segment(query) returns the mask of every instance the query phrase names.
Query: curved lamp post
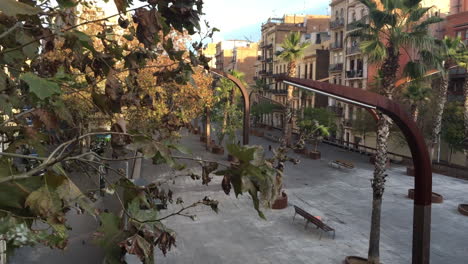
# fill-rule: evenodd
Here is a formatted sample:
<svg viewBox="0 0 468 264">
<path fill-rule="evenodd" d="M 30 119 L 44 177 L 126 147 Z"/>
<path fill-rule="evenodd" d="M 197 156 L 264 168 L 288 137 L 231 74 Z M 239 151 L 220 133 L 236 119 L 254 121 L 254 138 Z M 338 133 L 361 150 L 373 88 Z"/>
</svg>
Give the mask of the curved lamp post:
<svg viewBox="0 0 468 264">
<path fill-rule="evenodd" d="M 415 170 L 415 193 L 413 217 L 413 234 L 412 257 L 412 264 L 429 264 L 430 260 L 431 203 L 432 183 L 432 176 L 431 161 L 423 136 L 415 123 L 397 103 L 383 96 L 363 90 L 340 85 L 332 84 L 311 80 L 307 80 L 296 78 L 292 78 L 285 76 L 281 76 L 277 79 L 286 84 L 310 91 L 326 95 L 348 103 L 360 106 L 372 111 L 377 110 L 390 117 L 398 126 L 404 134 L 410 148 L 412 155 L 413 163 Z"/>
<path fill-rule="evenodd" d="M 217 75 L 222 77 L 227 78 L 233 82 L 239 89 L 241 93 L 243 100 L 244 104 L 243 119 L 243 145 L 249 144 L 250 117 L 250 99 L 247 90 L 240 80 L 232 75 L 220 70 L 210 68 L 209 71 Z M 210 122 L 208 110 L 207 111 L 207 115 L 205 127 L 205 133 L 207 148 L 210 143 Z"/>
</svg>

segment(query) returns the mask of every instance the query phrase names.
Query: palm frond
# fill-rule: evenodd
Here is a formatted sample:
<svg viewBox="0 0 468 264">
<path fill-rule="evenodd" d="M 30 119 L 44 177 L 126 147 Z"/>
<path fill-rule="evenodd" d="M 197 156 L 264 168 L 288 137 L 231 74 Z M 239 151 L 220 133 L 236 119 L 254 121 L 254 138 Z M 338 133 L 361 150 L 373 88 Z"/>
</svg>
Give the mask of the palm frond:
<svg viewBox="0 0 468 264">
<path fill-rule="evenodd" d="M 373 63 L 378 62 L 382 62 L 387 56 L 387 50 L 385 44 L 380 41 L 381 40 L 375 39 L 373 40 L 369 40 L 361 41 L 360 46 L 360 48 L 363 53 L 368 55 L 368 58 L 369 62 Z"/>
<path fill-rule="evenodd" d="M 429 10 L 433 8 L 431 7 L 426 7 L 422 8 L 418 8 L 414 10 L 411 11 L 409 17 L 408 17 L 410 21 L 415 22 L 419 21 L 424 15 L 426 15 Z"/>
<path fill-rule="evenodd" d="M 409 77 L 412 79 L 418 79 L 424 77 L 426 73 L 427 69 L 427 68 L 425 64 L 418 61 L 409 61 L 405 66 L 403 70 L 404 77 L 405 76 Z"/>
</svg>

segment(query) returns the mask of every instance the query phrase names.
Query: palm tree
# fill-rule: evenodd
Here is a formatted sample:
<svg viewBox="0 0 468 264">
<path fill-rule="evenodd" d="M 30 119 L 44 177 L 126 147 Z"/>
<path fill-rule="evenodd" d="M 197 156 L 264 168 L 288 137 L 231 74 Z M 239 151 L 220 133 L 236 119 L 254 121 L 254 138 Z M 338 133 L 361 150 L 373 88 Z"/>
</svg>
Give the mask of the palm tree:
<svg viewBox="0 0 468 264">
<path fill-rule="evenodd" d="M 434 56 L 438 56 L 434 59 L 441 61 L 443 65 L 440 72 L 440 85 L 438 91 L 435 116 L 434 118 L 430 146 L 430 152 L 431 160 L 434 156 L 435 147 L 439 142 L 443 114 L 447 98 L 448 85 L 449 81 L 448 71 L 455 63 L 455 56 L 460 49 L 462 45 L 461 38 L 452 39 L 448 37 L 445 37 L 442 42 L 444 48 L 437 53 L 426 53 L 423 58 L 433 60 Z"/>
<path fill-rule="evenodd" d="M 399 66 L 399 61 L 402 51 L 411 50 L 429 50 L 433 47 L 434 39 L 428 35 L 428 25 L 442 21 L 436 16 L 424 19 L 430 8 L 421 8 L 421 0 L 404 1 L 396 0 L 379 0 L 379 5 L 373 0 L 358 0 L 368 8 L 369 23 L 355 22 L 356 30 L 349 33 L 348 37 L 361 39 L 360 48 L 371 63 L 378 63 L 382 72 L 381 89 L 382 94 L 391 100 L 394 96 L 396 79 Z M 374 174 L 372 181 L 373 196 L 370 237 L 369 241 L 368 264 L 380 264 L 380 253 L 379 249 L 380 239 L 380 221 L 382 200 L 386 175 L 385 170 L 387 159 L 387 150 L 391 121 L 388 116 L 378 113 L 379 119 L 377 126 L 377 149 Z M 422 69 L 424 65 L 414 62 L 409 65 Z M 407 54 L 412 58 L 411 54 Z"/>
<path fill-rule="evenodd" d="M 300 38 L 300 32 L 291 32 L 285 39 L 281 46 L 284 49 L 279 53 L 278 57 L 284 61 L 288 63 L 287 68 L 289 77 L 296 77 L 297 61 L 301 59 L 304 55 L 304 51 L 309 45 L 309 43 L 301 43 Z M 287 94 L 287 98 L 284 117 L 283 128 L 283 138 L 281 142 L 287 146 L 291 144 L 293 117 L 292 101 L 293 97 L 293 86 L 288 86 Z"/>
<path fill-rule="evenodd" d="M 415 81 L 411 83 L 407 86 L 407 87 L 403 94 L 405 98 L 410 104 L 411 111 L 411 115 L 414 121 L 417 122 L 419 114 L 419 109 L 422 103 L 427 102 L 429 99 L 432 91 L 430 87 L 427 87 L 423 81 Z"/>
</svg>

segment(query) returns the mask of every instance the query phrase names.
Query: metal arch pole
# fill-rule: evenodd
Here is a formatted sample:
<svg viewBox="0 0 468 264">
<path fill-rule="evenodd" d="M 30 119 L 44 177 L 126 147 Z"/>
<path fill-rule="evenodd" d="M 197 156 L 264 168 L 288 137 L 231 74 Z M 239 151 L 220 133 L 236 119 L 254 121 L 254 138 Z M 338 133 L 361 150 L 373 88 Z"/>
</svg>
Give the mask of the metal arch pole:
<svg viewBox="0 0 468 264">
<path fill-rule="evenodd" d="M 243 100 L 244 104 L 243 119 L 243 145 L 245 145 L 249 144 L 250 119 L 250 100 L 249 95 L 246 88 L 245 87 L 239 79 L 223 71 L 215 69 L 210 69 L 209 71 L 222 76 L 229 79 L 230 80 L 238 87 L 241 93 Z"/>
<path fill-rule="evenodd" d="M 415 192 L 413 216 L 412 264 L 430 264 L 430 243 L 431 221 L 432 170 L 430 157 L 422 134 L 415 123 L 400 106 L 400 105 L 385 97 L 377 94 L 362 90 L 345 86 L 282 76 L 279 79 L 284 82 L 297 87 L 310 90 L 343 100 L 349 103 L 380 111 L 391 118 L 398 126 L 404 134 L 411 151 L 413 162 L 415 169 L 415 181 L 414 185 Z"/>
</svg>

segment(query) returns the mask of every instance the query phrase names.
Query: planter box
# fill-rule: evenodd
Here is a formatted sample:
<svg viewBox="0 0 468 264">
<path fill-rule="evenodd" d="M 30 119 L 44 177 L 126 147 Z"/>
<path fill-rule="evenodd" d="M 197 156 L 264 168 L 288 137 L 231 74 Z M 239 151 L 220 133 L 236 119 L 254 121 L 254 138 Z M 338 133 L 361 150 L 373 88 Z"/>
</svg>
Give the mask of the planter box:
<svg viewBox="0 0 468 264">
<path fill-rule="evenodd" d="M 305 148 L 301 149 L 294 149 L 294 152 L 298 154 L 306 154 L 307 153 L 307 149 Z"/>
<path fill-rule="evenodd" d="M 462 214 L 466 216 L 468 216 L 468 204 L 460 204 L 458 207 L 458 211 Z"/>
<path fill-rule="evenodd" d="M 283 209 L 287 207 L 288 203 L 288 198 L 285 192 L 282 192 L 282 196 L 280 198 L 276 199 L 272 206 L 272 209 Z"/>
<path fill-rule="evenodd" d="M 314 159 L 312 160 L 316 160 L 321 159 L 321 154 L 318 150 L 317 152 L 315 151 L 310 151 L 308 154 L 309 158 Z"/>
<path fill-rule="evenodd" d="M 369 158 L 369 162 L 374 165 L 375 165 L 375 156 L 373 155 Z M 386 168 L 390 168 L 390 159 L 387 158 L 386 167 Z"/>
<path fill-rule="evenodd" d="M 437 193 L 433 192 L 432 191 L 431 202 L 434 203 L 443 203 L 443 196 Z M 408 192 L 408 198 L 414 200 L 414 189 L 409 189 Z"/>
<path fill-rule="evenodd" d="M 224 148 L 220 146 L 214 145 L 213 144 L 212 150 L 211 148 L 212 153 L 220 155 L 224 155 Z"/>
</svg>

